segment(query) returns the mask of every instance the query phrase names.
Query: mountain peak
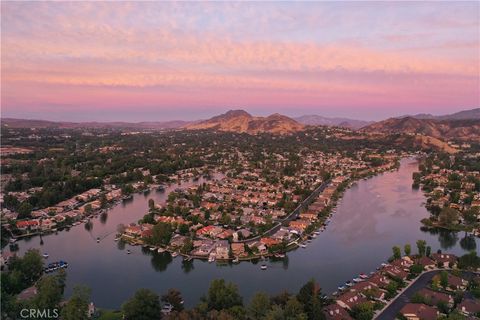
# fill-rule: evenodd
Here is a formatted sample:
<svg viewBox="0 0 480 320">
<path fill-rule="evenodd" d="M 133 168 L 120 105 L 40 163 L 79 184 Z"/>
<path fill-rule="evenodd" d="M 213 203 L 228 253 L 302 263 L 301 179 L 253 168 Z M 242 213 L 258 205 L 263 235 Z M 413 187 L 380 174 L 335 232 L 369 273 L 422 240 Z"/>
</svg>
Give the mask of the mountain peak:
<svg viewBox="0 0 480 320">
<path fill-rule="evenodd" d="M 303 130 L 304 126 L 296 121 L 286 116 L 277 113 L 266 117 L 254 117 L 244 110 L 231 110 L 225 113 L 197 123 L 185 126 L 186 129 L 194 130 L 197 129 L 213 129 L 223 131 L 254 134 L 268 132 L 268 133 L 283 134 Z"/>
</svg>

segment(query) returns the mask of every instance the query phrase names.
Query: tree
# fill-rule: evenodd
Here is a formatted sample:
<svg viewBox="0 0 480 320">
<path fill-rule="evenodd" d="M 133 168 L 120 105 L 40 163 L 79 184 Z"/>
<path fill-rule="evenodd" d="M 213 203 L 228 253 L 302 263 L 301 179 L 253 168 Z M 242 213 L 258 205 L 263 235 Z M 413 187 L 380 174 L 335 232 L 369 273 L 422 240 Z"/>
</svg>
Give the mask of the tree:
<svg viewBox="0 0 480 320">
<path fill-rule="evenodd" d="M 445 226 L 450 226 L 454 224 L 457 224 L 459 219 L 460 214 L 458 210 L 448 207 L 444 207 L 440 213 L 438 218 L 440 223 L 441 224 Z"/>
<path fill-rule="evenodd" d="M 458 267 L 461 269 L 471 269 L 476 270 L 474 269 L 480 268 L 480 257 L 478 257 L 476 252 L 474 251 L 464 255 L 459 258 Z"/>
<path fill-rule="evenodd" d="M 440 274 L 440 284 L 445 290 L 448 286 L 448 275 L 447 271 L 442 271 Z"/>
<path fill-rule="evenodd" d="M 174 289 L 169 289 L 167 293 L 161 297 L 161 301 L 168 303 L 170 303 L 175 311 L 182 311 L 183 309 L 183 299 L 180 292 L 178 290 Z"/>
<path fill-rule="evenodd" d="M 148 206 L 151 211 L 153 211 L 155 209 L 155 205 L 154 198 L 153 200 L 152 198 L 148 200 Z"/>
<path fill-rule="evenodd" d="M 424 256 L 426 251 L 426 241 L 424 240 L 417 240 L 416 245 L 417 245 L 418 253 L 420 256 Z"/>
<path fill-rule="evenodd" d="M 88 312 L 88 308 L 90 297 L 91 289 L 85 286 L 78 285 L 73 288 L 73 292 L 72 297 L 68 301 L 62 310 L 62 319 L 67 320 L 82 320 L 86 318 Z"/>
<path fill-rule="evenodd" d="M 405 255 L 409 256 L 411 253 L 411 246 L 410 244 L 406 244 L 404 247 L 404 249 Z"/>
<path fill-rule="evenodd" d="M 25 202 L 22 202 L 17 211 L 18 211 L 19 217 L 18 215 L 18 219 L 23 219 L 30 218 L 31 213 L 33 208 L 31 204 L 29 202 L 23 201 Z"/>
<path fill-rule="evenodd" d="M 270 308 L 270 300 L 269 296 L 265 293 L 261 292 L 257 292 L 253 297 L 248 308 L 248 314 L 250 318 L 255 320 L 258 319 L 263 319 L 267 314 Z"/>
<path fill-rule="evenodd" d="M 237 286 L 232 283 L 225 283 L 225 280 L 221 279 L 216 279 L 211 282 L 207 295 L 204 299 L 207 305 L 207 310 L 220 310 L 227 309 L 231 308 L 235 306 L 243 306 L 242 298 L 238 292 Z"/>
<path fill-rule="evenodd" d="M 152 235 L 150 241 L 155 245 L 165 245 L 169 243 L 172 235 L 173 229 L 171 225 L 171 224 L 164 222 L 160 222 L 154 226 L 152 230 Z"/>
<path fill-rule="evenodd" d="M 53 309 L 57 308 L 62 298 L 64 290 L 66 274 L 62 269 L 58 274 L 49 276 L 45 276 L 40 279 L 36 285 L 38 292 L 36 296 L 33 301 L 34 306 L 39 309 Z"/>
<path fill-rule="evenodd" d="M 374 314 L 374 312 L 373 307 L 371 303 L 365 302 L 366 303 L 362 303 L 355 305 L 352 309 L 352 313 L 353 317 L 357 320 L 369 320 L 373 318 Z"/>
<path fill-rule="evenodd" d="M 18 258 L 11 262 L 10 268 L 19 272 L 21 277 L 21 281 L 28 286 L 38 279 L 43 273 L 43 259 L 40 253 L 37 249 L 31 249 L 26 252 L 22 258 Z"/>
<path fill-rule="evenodd" d="M 432 247 L 428 246 L 426 248 L 426 256 L 429 257 L 430 257 L 431 253 L 431 248 Z"/>
<path fill-rule="evenodd" d="M 284 313 L 284 319 L 293 320 L 307 320 L 307 315 L 303 312 L 303 308 L 302 304 L 295 298 L 293 297 L 288 300 L 288 301 L 285 306 Z"/>
<path fill-rule="evenodd" d="M 297 300 L 304 306 L 304 310 L 307 315 L 308 319 L 324 319 L 323 314 L 321 310 L 324 304 L 324 302 L 321 296 L 321 289 L 318 284 L 316 284 L 314 279 L 311 279 L 300 289 L 297 295 Z"/>
<path fill-rule="evenodd" d="M 400 247 L 396 246 L 392 247 L 393 254 L 393 258 L 396 259 L 402 258 L 401 257 L 401 251 Z"/>
<path fill-rule="evenodd" d="M 160 319 L 161 309 L 160 301 L 158 295 L 150 290 L 146 289 L 140 289 L 136 291 L 133 297 L 126 302 L 122 305 L 122 309 L 124 316 L 126 320 L 149 320 Z"/>
</svg>

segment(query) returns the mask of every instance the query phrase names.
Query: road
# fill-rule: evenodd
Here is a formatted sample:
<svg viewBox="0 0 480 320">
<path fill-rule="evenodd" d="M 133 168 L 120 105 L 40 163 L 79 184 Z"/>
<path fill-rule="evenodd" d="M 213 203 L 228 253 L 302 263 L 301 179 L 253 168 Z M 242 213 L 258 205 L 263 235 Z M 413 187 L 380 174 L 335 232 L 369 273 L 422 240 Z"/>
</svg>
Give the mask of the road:
<svg viewBox="0 0 480 320">
<path fill-rule="evenodd" d="M 434 270 L 432 271 L 428 271 L 423 274 L 401 294 L 385 309 L 374 319 L 379 320 L 391 320 L 396 318 L 403 306 L 410 302 L 411 297 L 418 291 L 423 288 L 427 286 L 434 276 L 444 270 Z M 464 271 L 463 274 L 467 278 L 471 277 L 476 273 L 472 272 Z"/>
<path fill-rule="evenodd" d="M 330 183 L 332 181 L 328 180 L 319 185 L 306 199 L 305 199 L 286 217 L 280 221 L 277 222 L 274 227 L 273 227 L 262 234 L 255 237 L 239 241 L 237 242 L 244 243 L 250 243 L 259 240 L 263 237 L 267 237 L 272 235 L 278 231 L 282 227 L 285 222 L 293 220 L 298 217 L 300 213 L 308 208 L 308 207 Z"/>
</svg>

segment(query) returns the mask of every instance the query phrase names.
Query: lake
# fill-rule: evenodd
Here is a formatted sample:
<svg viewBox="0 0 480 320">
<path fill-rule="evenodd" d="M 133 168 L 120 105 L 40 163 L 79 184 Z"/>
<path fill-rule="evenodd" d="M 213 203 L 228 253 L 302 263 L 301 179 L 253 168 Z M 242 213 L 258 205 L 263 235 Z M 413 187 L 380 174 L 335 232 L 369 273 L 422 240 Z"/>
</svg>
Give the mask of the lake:
<svg viewBox="0 0 480 320">
<path fill-rule="evenodd" d="M 399 170 L 382 174 L 367 180 L 359 181 L 346 191 L 327 229 L 307 246 L 288 253 L 285 261 L 267 262 L 268 270 L 262 271 L 259 264 L 244 262 L 234 265 L 219 265 L 197 260 L 185 264 L 180 256 L 173 259 L 168 253 L 160 254 L 135 246 L 123 245 L 113 241 L 118 224 L 136 222 L 147 212 L 149 198 L 153 198 L 157 204 L 165 201 L 167 193 L 179 186 L 172 185 L 163 193 L 153 191 L 148 194 L 135 194 L 133 199 L 109 210 L 107 220 L 93 219 L 93 229 L 87 232 L 83 224 L 55 234 L 18 241 L 20 255 L 30 248 L 38 248 L 50 256 L 47 261 L 68 260 L 66 297 L 70 295 L 74 284 L 83 284 L 92 288 L 92 301 L 99 307 L 116 309 L 139 288 L 149 288 L 161 295 L 171 288 L 180 289 L 187 307 L 193 307 L 207 291 L 210 283 L 214 279 L 221 278 L 236 283 L 246 303 L 257 290 L 273 294 L 286 290 L 295 292 L 312 277 L 321 285 L 324 293 L 331 294 L 341 284 L 363 272 L 373 271 L 392 254 L 392 246 L 397 245 L 403 247 L 407 243 L 412 244 L 412 252 L 416 251 L 415 240 L 424 239 L 434 252 L 439 249 L 460 255 L 466 253 L 465 248 L 480 244 L 478 238 L 469 242 L 462 240 L 464 233 L 440 232 L 435 234 L 422 231 L 420 220 L 429 215 L 423 204 L 426 199 L 421 191 L 412 189 L 412 173 L 419 168 L 415 159 L 402 159 Z M 189 181 L 181 186 L 204 182 L 201 178 L 198 182 Z M 100 243 L 95 242 L 98 236 L 102 239 Z M 126 255 L 126 249 L 130 249 L 132 253 Z"/>
</svg>

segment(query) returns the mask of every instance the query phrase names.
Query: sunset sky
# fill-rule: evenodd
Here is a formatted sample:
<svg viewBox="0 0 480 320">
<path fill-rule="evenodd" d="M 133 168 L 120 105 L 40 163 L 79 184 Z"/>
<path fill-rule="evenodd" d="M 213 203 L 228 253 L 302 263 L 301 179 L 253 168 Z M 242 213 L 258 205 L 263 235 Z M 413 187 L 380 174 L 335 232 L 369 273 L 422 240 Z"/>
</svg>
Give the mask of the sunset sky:
<svg viewBox="0 0 480 320">
<path fill-rule="evenodd" d="M 293 116 L 314 114 L 376 120 L 396 115 L 419 113 L 443 114 L 480 106 L 480 66 L 479 2 L 452 2 L 324 2 L 320 3 L 280 2 L 234 3 L 100 2 L 1 2 L 1 91 L 2 117 L 11 117 L 76 121 L 155 121 L 204 118 L 235 108 L 241 108 L 259 116 L 277 112 Z"/>
</svg>

